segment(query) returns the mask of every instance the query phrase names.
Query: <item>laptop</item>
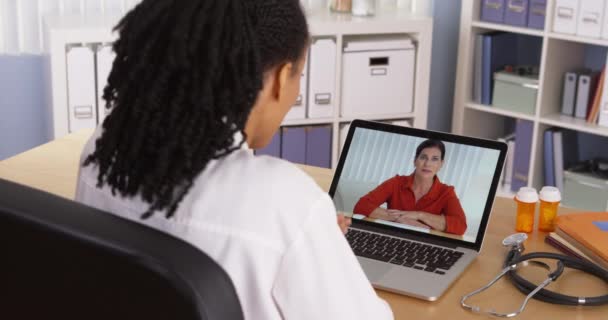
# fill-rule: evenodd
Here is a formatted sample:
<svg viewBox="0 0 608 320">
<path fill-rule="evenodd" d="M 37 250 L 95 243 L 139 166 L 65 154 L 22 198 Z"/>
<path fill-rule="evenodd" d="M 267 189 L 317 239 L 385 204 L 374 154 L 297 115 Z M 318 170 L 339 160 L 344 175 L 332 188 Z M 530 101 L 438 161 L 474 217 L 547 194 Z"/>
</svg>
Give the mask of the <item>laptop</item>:
<svg viewBox="0 0 608 320">
<path fill-rule="evenodd" d="M 346 237 L 370 282 L 376 288 L 431 301 L 437 300 L 464 271 L 480 252 L 504 162 L 507 148 L 506 143 L 360 120 L 355 120 L 351 124 L 329 192 L 338 211 L 352 217 L 352 224 L 347 233 Z M 429 191 L 421 196 L 421 191 L 413 191 L 424 184 Z M 443 161 L 440 159 L 441 149 L 439 145 L 444 145 Z M 416 161 L 417 149 L 421 149 L 419 156 Z"/>
</svg>

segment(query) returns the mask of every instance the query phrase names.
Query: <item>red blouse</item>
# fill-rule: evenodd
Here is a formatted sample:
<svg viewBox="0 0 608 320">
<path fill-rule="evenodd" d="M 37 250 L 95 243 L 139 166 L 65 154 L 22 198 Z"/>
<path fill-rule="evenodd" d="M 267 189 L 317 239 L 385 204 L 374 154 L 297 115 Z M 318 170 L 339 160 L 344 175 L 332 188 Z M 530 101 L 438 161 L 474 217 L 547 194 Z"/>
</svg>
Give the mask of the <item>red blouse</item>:
<svg viewBox="0 0 608 320">
<path fill-rule="evenodd" d="M 464 234 L 467 228 L 466 219 L 463 209 L 453 187 L 442 183 L 435 176 L 433 184 L 429 192 L 416 202 L 415 196 L 412 187 L 414 176 L 413 174 L 409 176 L 396 176 L 385 181 L 375 189 L 359 199 L 353 210 L 355 214 L 362 214 L 367 216 L 386 201 L 388 209 L 394 209 L 404 211 L 419 211 L 439 215 L 444 215 L 446 220 L 446 228 L 445 232 L 460 235 Z"/>
</svg>

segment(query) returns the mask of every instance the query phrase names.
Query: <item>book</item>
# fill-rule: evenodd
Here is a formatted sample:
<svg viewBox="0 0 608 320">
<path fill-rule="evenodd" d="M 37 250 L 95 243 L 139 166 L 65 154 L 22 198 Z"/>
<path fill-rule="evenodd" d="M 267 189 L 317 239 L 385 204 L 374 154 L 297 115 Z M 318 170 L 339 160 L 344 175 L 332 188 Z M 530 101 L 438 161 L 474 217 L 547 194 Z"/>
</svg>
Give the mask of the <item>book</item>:
<svg viewBox="0 0 608 320">
<path fill-rule="evenodd" d="M 556 233 L 583 252 L 588 255 L 591 259 L 608 269 L 608 212 L 591 212 L 589 213 L 577 213 L 558 216 L 556 224 Z"/>
<path fill-rule="evenodd" d="M 578 250 L 587 257 L 587 261 L 588 260 L 607 270 L 608 270 L 608 261 L 604 260 L 582 244 L 578 242 L 571 237 L 562 230 L 557 227 L 555 233 L 562 238 L 565 242 L 569 243 L 572 247 Z"/>
<path fill-rule="evenodd" d="M 593 101 L 589 110 L 588 109 L 587 123 L 597 123 L 597 118 L 601 104 L 603 90 L 605 78 L 605 68 L 603 68 L 599 78 L 598 84 L 595 89 Z"/>
<path fill-rule="evenodd" d="M 554 247 L 562 252 L 567 255 L 592 262 L 594 262 L 590 258 L 575 247 L 566 241 L 564 239 L 554 232 L 550 232 L 545 238 L 545 242 L 550 245 Z"/>
</svg>

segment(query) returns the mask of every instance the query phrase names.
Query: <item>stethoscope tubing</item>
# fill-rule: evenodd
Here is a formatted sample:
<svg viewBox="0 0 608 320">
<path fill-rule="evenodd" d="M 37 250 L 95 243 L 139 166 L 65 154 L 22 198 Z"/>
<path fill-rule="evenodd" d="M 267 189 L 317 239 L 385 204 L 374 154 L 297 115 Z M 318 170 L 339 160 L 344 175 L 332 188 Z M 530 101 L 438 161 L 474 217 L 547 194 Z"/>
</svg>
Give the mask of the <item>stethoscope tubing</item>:
<svg viewBox="0 0 608 320">
<path fill-rule="evenodd" d="M 600 267 L 593 263 L 581 259 L 560 254 L 544 252 L 531 253 L 522 255 L 516 250 L 510 250 L 504 263 L 505 267 L 529 260 L 538 259 L 548 259 L 555 260 L 564 267 L 575 269 L 591 274 L 608 283 L 608 271 Z M 580 297 L 570 296 L 551 291 L 547 289 L 540 289 L 532 298 L 545 302 L 555 304 L 579 306 L 596 306 L 608 303 L 608 294 L 594 297 Z M 527 295 L 538 287 L 519 275 L 515 269 L 510 271 L 506 274 L 517 289 Z M 561 274 L 559 271 L 554 277 L 553 281 L 557 280 Z"/>
</svg>

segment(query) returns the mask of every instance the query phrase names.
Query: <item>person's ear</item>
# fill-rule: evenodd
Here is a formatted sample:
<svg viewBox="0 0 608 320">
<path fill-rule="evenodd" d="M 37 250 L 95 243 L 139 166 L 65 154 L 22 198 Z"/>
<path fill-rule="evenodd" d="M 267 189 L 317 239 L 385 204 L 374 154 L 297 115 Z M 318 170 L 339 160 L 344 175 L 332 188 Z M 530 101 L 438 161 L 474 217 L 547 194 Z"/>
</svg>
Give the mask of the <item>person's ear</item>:
<svg viewBox="0 0 608 320">
<path fill-rule="evenodd" d="M 275 75 L 274 79 L 275 79 L 273 87 L 273 95 L 276 100 L 282 100 L 284 95 L 288 93 L 286 90 L 289 79 L 293 76 L 295 66 L 292 62 L 288 62 L 279 66 L 275 69 Z"/>
</svg>

